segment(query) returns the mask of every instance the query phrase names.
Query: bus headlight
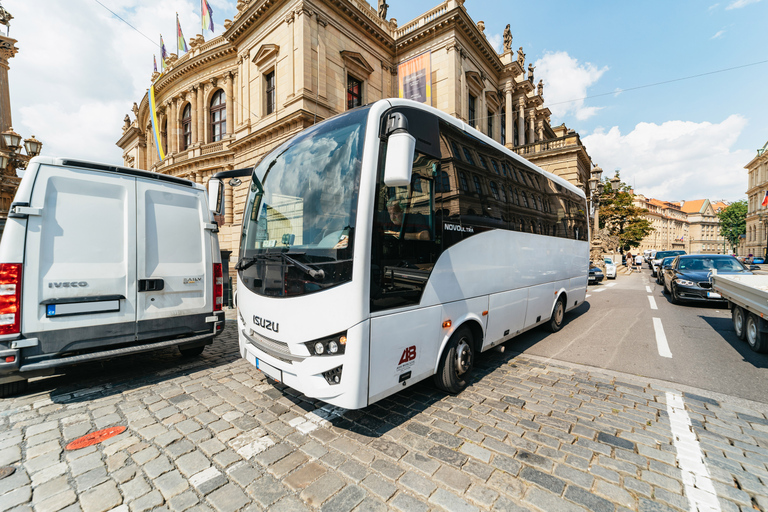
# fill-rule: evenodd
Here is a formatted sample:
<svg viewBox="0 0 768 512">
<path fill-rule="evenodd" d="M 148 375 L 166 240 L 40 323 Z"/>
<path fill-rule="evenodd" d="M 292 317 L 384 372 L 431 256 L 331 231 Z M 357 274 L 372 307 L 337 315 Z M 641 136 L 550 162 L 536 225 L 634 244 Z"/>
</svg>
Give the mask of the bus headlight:
<svg viewBox="0 0 768 512">
<path fill-rule="evenodd" d="M 316 356 L 328 356 L 344 354 L 347 339 L 346 336 L 346 331 L 335 335 L 304 343 L 311 355 Z"/>
</svg>

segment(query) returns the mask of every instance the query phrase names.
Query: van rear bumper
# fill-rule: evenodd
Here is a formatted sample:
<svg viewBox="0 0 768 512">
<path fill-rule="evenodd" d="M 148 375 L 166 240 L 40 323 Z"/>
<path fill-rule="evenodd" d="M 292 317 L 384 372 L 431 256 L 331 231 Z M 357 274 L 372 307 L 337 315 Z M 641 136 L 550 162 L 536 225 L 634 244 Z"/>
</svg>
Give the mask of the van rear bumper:
<svg viewBox="0 0 768 512">
<path fill-rule="evenodd" d="M 70 365 L 156 350 L 174 346 L 190 347 L 211 344 L 215 333 L 208 333 L 162 341 L 99 351 L 65 357 L 54 357 L 27 364 L 21 364 L 21 349 L 0 350 L 2 357 L 0 361 L 0 383 L 30 378 L 36 376 L 50 374 L 52 369 Z M 5 363 L 5 358 L 9 356 L 14 356 L 14 363 Z"/>
</svg>

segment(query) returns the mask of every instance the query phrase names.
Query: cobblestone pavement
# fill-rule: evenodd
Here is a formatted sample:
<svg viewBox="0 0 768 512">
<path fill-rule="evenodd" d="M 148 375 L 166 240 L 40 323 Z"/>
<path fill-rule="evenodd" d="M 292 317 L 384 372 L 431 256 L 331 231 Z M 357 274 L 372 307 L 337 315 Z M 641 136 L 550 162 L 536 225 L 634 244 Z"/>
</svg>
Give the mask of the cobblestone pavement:
<svg viewBox="0 0 768 512">
<path fill-rule="evenodd" d="M 72 368 L 66 376 L 37 381 L 25 395 L 0 401 L 0 466 L 14 466 L 15 473 L 0 479 L 0 509 L 43 511 L 170 510 L 370 511 L 385 510 L 417 511 L 538 510 L 577 511 L 768 510 L 768 420 L 759 410 L 736 400 L 710 398 L 588 368 L 493 352 L 480 357 L 474 383 L 458 396 L 446 396 L 426 381 L 361 411 L 341 411 L 266 380 L 254 367 L 239 358 L 233 324 L 197 359 L 182 359 L 174 349 Z M 124 433 L 88 448 L 66 452 L 65 444 L 87 433 L 115 425 L 128 426 Z"/>
</svg>

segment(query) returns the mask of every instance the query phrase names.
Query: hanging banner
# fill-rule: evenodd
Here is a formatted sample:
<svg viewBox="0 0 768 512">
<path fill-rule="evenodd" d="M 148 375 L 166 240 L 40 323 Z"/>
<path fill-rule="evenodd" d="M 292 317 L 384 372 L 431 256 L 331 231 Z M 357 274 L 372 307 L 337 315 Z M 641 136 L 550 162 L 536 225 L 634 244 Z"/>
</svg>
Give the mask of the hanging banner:
<svg viewBox="0 0 768 512">
<path fill-rule="evenodd" d="M 154 84 L 152 84 L 149 91 L 149 105 L 154 138 L 158 156 L 160 161 L 164 160 L 165 156 L 163 150 L 161 142 L 161 138 L 157 119 L 156 110 L 155 97 Z"/>
<path fill-rule="evenodd" d="M 432 106 L 431 81 L 431 52 L 426 52 L 398 65 L 398 73 L 399 97 L 416 101 Z"/>
</svg>

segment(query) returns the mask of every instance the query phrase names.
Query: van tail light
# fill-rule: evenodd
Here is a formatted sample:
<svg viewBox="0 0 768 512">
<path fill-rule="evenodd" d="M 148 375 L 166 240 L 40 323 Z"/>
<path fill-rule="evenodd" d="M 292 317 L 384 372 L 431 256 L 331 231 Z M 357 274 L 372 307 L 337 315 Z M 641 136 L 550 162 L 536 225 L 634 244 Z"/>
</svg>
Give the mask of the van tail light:
<svg viewBox="0 0 768 512">
<path fill-rule="evenodd" d="M 213 297 L 214 311 L 221 311 L 223 308 L 223 278 L 222 263 L 214 263 L 213 266 L 214 281 L 213 292 Z"/>
<path fill-rule="evenodd" d="M 19 263 L 0 263 L 0 335 L 20 334 L 21 304 L 21 273 L 22 265 Z"/>
</svg>

